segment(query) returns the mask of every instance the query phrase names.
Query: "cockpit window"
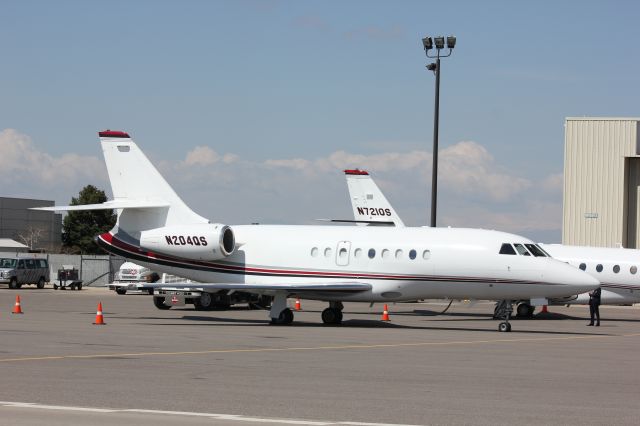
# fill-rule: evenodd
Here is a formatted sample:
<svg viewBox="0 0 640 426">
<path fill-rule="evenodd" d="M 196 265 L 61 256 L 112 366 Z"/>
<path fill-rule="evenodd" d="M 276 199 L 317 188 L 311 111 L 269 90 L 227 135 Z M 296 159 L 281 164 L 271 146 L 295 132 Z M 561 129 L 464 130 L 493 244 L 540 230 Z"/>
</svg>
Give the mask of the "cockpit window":
<svg viewBox="0 0 640 426">
<path fill-rule="evenodd" d="M 514 245 L 517 251 L 520 255 L 526 256 L 530 256 L 530 254 L 527 250 L 522 244 L 514 243 Z"/>
<path fill-rule="evenodd" d="M 538 244 L 535 244 L 536 247 L 540 250 L 548 257 L 552 257 L 551 255 Z"/>
<path fill-rule="evenodd" d="M 544 251 L 541 250 L 537 245 L 533 244 L 525 244 L 526 248 L 536 257 L 547 257 L 547 256 Z"/>
<path fill-rule="evenodd" d="M 507 243 L 503 243 L 500 249 L 499 254 L 514 255 L 516 255 L 516 252 L 511 244 Z"/>
</svg>

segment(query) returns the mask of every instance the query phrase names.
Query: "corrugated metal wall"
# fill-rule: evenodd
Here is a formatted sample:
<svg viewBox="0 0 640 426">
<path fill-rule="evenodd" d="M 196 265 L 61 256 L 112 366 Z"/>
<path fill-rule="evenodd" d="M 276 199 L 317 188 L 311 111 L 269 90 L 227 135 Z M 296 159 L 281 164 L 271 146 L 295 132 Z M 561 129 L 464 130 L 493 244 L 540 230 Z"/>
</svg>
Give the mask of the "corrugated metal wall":
<svg viewBox="0 0 640 426">
<path fill-rule="evenodd" d="M 625 158 L 637 156 L 638 134 L 638 119 L 620 118 L 567 118 L 565 124 L 565 149 L 563 227 L 563 244 L 611 247 L 626 243 L 626 207 L 627 199 Z"/>
<path fill-rule="evenodd" d="M 72 265 L 80 271 L 80 279 L 84 281 L 85 285 L 98 286 L 105 286 L 112 282 L 116 273 L 126 259 L 120 257 L 107 255 L 77 255 L 55 254 L 29 254 L 10 252 L 0 252 L 0 257 L 10 257 L 47 258 L 49 262 L 50 276 L 51 281 L 57 279 L 57 271 L 64 265 Z"/>
</svg>

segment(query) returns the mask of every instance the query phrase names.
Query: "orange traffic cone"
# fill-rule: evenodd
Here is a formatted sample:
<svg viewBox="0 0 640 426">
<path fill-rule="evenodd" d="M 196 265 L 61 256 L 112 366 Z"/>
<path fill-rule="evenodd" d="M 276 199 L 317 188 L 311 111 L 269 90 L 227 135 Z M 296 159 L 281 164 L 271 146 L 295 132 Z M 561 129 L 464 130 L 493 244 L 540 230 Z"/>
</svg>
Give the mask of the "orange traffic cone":
<svg viewBox="0 0 640 426">
<path fill-rule="evenodd" d="M 389 313 L 388 312 L 388 308 L 387 304 L 385 304 L 382 316 L 382 321 L 390 321 Z"/>
<path fill-rule="evenodd" d="M 542 309 L 540 313 L 548 313 L 547 305 L 543 305 L 542 308 Z"/>
<path fill-rule="evenodd" d="M 92 324 L 97 325 L 106 325 L 106 323 L 104 321 L 104 320 L 102 309 L 102 305 L 100 301 L 97 308 L 96 318 L 94 323 Z"/>
<path fill-rule="evenodd" d="M 16 299 L 13 311 L 12 310 L 12 314 L 23 314 L 23 312 L 21 308 L 20 297 L 19 295 L 16 295 Z"/>
<path fill-rule="evenodd" d="M 301 305 L 300 300 L 301 299 L 297 298 L 295 304 L 295 309 L 296 311 L 300 311 L 301 309 Z"/>
</svg>

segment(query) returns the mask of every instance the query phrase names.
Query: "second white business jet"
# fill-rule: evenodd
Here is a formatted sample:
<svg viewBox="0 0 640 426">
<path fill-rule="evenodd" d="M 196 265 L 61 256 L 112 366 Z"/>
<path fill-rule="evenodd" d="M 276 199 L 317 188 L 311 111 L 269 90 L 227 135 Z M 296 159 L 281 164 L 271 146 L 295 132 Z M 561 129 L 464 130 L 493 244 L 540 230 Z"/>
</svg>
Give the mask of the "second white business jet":
<svg viewBox="0 0 640 426">
<path fill-rule="evenodd" d="M 640 303 L 640 250 L 634 249 L 574 246 L 556 244 L 523 244 L 514 241 L 500 249 L 503 254 L 517 256 L 544 257 L 548 255 L 563 262 L 568 263 L 588 273 L 601 282 L 601 303 L 614 305 Z M 357 170 L 345 170 L 345 173 L 355 219 L 361 225 L 372 224 L 404 227 L 403 223 L 367 171 Z M 589 296 L 587 292 L 563 298 L 548 297 L 550 304 L 588 304 Z M 518 316 L 526 317 L 532 315 L 535 308 L 527 300 L 521 300 L 518 306 Z"/>
<path fill-rule="evenodd" d="M 120 131 L 104 131 L 99 134 L 114 198 L 104 204 L 42 208 L 46 210 L 66 210 L 117 209 L 118 215 L 117 226 L 97 238 L 98 244 L 106 250 L 158 271 L 189 278 L 200 284 L 171 285 L 176 290 L 199 290 L 205 292 L 240 291 L 271 295 L 274 299 L 269 315 L 273 324 L 290 324 L 294 314 L 287 306 L 287 297 L 296 297 L 326 301 L 330 304 L 322 313 L 322 322 L 335 325 L 342 321 L 342 302 L 389 302 L 433 298 L 468 298 L 512 301 L 537 297 L 563 297 L 591 290 L 599 285 L 598 281 L 582 271 L 548 257 L 504 256 L 499 251 L 505 242 L 532 244 L 531 240 L 512 234 L 478 229 L 257 225 L 228 225 L 212 222 L 193 212 L 179 197 L 128 135 Z M 499 327 L 499 331 L 510 331 L 509 312 Z M 231 201 L 219 199 L 219 204 Z"/>
</svg>

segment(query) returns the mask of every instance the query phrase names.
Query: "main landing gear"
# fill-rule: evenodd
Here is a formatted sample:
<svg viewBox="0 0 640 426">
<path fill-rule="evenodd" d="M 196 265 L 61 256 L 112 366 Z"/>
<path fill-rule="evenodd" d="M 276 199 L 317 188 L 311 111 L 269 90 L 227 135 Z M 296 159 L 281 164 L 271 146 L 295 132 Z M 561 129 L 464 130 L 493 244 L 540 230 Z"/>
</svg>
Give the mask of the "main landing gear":
<svg viewBox="0 0 640 426">
<path fill-rule="evenodd" d="M 494 312 L 494 318 L 499 319 L 505 320 L 499 324 L 498 330 L 501 332 L 511 332 L 511 325 L 509 322 L 511 316 L 513 312 L 513 301 L 509 300 L 502 300 L 497 302 Z"/>
<path fill-rule="evenodd" d="M 324 324 L 328 324 L 337 325 L 341 324 L 343 317 L 342 311 L 343 309 L 343 304 L 340 302 L 330 302 L 330 306 L 323 311 L 321 317 L 322 315 L 322 320 Z"/>
<path fill-rule="evenodd" d="M 292 323 L 294 319 L 294 314 L 292 310 L 287 307 L 287 298 L 288 294 L 285 293 L 276 295 L 273 300 L 269 316 L 270 316 L 272 325 L 288 325 Z M 321 316 L 324 324 L 337 325 L 341 324 L 343 317 L 342 311 L 344 307 L 341 302 L 330 302 L 330 306 L 323 311 Z"/>
<path fill-rule="evenodd" d="M 292 311 L 287 306 L 287 293 L 279 293 L 275 295 L 275 296 L 271 306 L 270 315 L 272 325 L 288 325 L 292 323 L 294 319 L 294 315 Z"/>
</svg>

